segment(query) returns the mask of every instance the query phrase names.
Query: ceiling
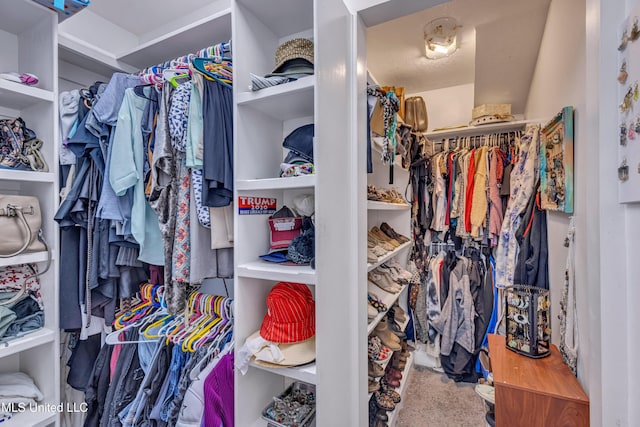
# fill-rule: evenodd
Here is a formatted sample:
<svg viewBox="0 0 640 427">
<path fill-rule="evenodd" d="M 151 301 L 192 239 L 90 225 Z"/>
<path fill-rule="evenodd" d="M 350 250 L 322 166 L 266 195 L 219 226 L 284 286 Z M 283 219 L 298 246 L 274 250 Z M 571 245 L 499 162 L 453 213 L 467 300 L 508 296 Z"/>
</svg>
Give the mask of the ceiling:
<svg viewBox="0 0 640 427">
<path fill-rule="evenodd" d="M 471 83 L 475 85 L 475 105 L 486 103 L 511 103 L 513 112 L 517 114 L 523 113 L 545 25 L 550 0 L 453 0 L 419 12 L 370 27 L 367 32 L 367 60 L 369 71 L 381 84 L 405 87 L 405 91 L 409 94 Z M 449 57 L 437 60 L 427 60 L 424 54 L 423 26 L 434 18 L 449 16 L 456 18 L 460 26 L 460 49 Z"/>
<path fill-rule="evenodd" d="M 166 7 L 157 0 L 91 0 L 90 11 L 114 23 L 133 34 L 139 35 L 151 32 L 155 29 L 163 25 L 173 21 L 178 17 L 185 14 L 185 11 L 195 11 L 211 4 L 213 0 L 181 0 L 178 2 L 171 2 L 171 7 Z"/>
</svg>

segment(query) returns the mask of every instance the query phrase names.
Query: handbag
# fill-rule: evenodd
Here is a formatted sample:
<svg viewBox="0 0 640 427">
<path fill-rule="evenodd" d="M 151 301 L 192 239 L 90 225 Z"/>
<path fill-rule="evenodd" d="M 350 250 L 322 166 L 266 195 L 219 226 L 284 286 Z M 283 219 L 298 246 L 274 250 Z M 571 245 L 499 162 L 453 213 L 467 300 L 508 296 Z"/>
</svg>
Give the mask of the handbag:
<svg viewBox="0 0 640 427">
<path fill-rule="evenodd" d="M 38 237 L 41 226 L 41 212 L 38 198 L 31 196 L 7 195 L 0 195 L 0 230 L 2 230 L 0 238 L 0 258 L 9 258 L 27 252 L 36 252 L 46 250 L 45 244 Z"/>
<path fill-rule="evenodd" d="M 405 105 L 405 122 L 412 127 L 413 131 L 418 132 L 426 132 L 428 127 L 428 118 L 426 106 L 424 99 L 420 96 L 406 98 Z"/>
</svg>

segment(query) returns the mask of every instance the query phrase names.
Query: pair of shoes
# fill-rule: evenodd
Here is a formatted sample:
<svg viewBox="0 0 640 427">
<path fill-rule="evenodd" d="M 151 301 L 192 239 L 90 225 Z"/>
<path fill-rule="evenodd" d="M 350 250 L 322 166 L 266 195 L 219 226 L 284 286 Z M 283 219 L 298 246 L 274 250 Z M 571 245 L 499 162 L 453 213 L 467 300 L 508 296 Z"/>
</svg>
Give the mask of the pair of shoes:
<svg viewBox="0 0 640 427">
<path fill-rule="evenodd" d="M 372 333 L 373 338 L 377 338 L 381 341 L 383 345 L 387 347 L 392 351 L 397 351 L 401 350 L 401 341 L 389 328 L 386 321 L 382 321 L 377 324 Z"/>
<path fill-rule="evenodd" d="M 379 312 L 387 311 L 387 307 L 377 295 L 372 292 L 368 292 L 368 300 L 369 304 Z"/>
<path fill-rule="evenodd" d="M 394 258 L 384 263 L 398 272 L 398 274 L 406 280 L 410 282 L 413 278 L 413 274 L 407 270 Z"/>
<path fill-rule="evenodd" d="M 368 393 L 372 393 L 380 389 L 380 384 L 379 382 L 374 379 L 376 378 L 369 377 L 368 382 Z"/>
<path fill-rule="evenodd" d="M 388 238 L 381 238 L 378 234 L 374 233 L 372 228 L 368 233 L 368 239 L 367 244 L 368 242 L 368 248 L 373 248 L 378 247 L 383 249 L 388 252 L 392 251 L 396 248 L 390 243 Z"/>
<path fill-rule="evenodd" d="M 396 269 L 385 264 L 383 264 L 373 270 L 381 274 L 387 275 L 392 280 L 397 283 L 402 284 L 408 284 L 408 281 L 401 275 L 400 275 Z"/>
<path fill-rule="evenodd" d="M 401 352 L 395 352 L 392 357 L 391 364 L 392 367 L 399 370 L 399 371 L 403 371 L 406 366 L 406 356 L 403 356 Z"/>
<path fill-rule="evenodd" d="M 495 404 L 495 391 L 494 387 L 486 384 L 477 384 L 474 389 L 476 393 L 486 401 L 491 404 Z"/>
<path fill-rule="evenodd" d="M 370 360 L 375 362 L 380 361 L 384 361 L 391 357 L 392 353 L 391 349 L 389 347 L 382 343 L 381 338 L 377 336 L 370 336 L 368 340 L 368 356 Z"/>
<path fill-rule="evenodd" d="M 387 381 L 383 378 L 380 381 L 379 386 L 379 390 L 383 393 L 387 394 L 393 401 L 396 404 L 401 402 L 401 398 L 400 394 L 388 385 Z"/>
<path fill-rule="evenodd" d="M 374 399 L 375 405 L 380 409 L 386 411 L 393 411 L 396 405 L 393 401 L 390 396 L 386 394 L 379 391 L 373 393 L 372 399 Z"/>
<path fill-rule="evenodd" d="M 379 227 L 375 226 L 371 228 L 370 233 L 379 240 L 383 242 L 387 242 L 391 244 L 394 248 L 396 248 L 402 245 L 402 243 L 394 238 L 383 232 Z"/>
<path fill-rule="evenodd" d="M 385 373 L 384 369 L 379 364 L 369 360 L 368 365 L 368 376 L 372 378 L 378 378 L 382 377 Z"/>
<path fill-rule="evenodd" d="M 406 339 L 406 334 L 401 327 L 392 317 L 388 316 L 387 315 L 387 319 L 386 319 L 389 330 L 393 333 L 399 338 L 402 339 Z"/>
<path fill-rule="evenodd" d="M 402 323 L 406 322 L 406 316 L 404 310 L 397 304 L 396 304 L 389 310 L 389 314 L 397 323 Z"/>
<path fill-rule="evenodd" d="M 394 240 L 402 244 L 409 242 L 410 240 L 409 238 L 398 233 L 390 226 L 386 223 L 382 223 L 380 226 L 380 230 L 389 237 Z"/>
<path fill-rule="evenodd" d="M 382 274 L 377 273 L 374 271 L 368 272 L 368 280 L 383 290 L 390 293 L 394 293 L 394 294 L 399 292 L 403 289 L 402 286 L 396 283 L 391 280 L 386 276 Z"/>
<path fill-rule="evenodd" d="M 398 388 L 400 385 L 400 381 L 402 378 L 402 374 L 398 371 L 394 369 L 394 370 L 387 369 L 387 370 L 383 378 L 388 386 L 388 387 L 393 388 Z M 396 375 L 399 374 L 399 377 Z"/>
</svg>

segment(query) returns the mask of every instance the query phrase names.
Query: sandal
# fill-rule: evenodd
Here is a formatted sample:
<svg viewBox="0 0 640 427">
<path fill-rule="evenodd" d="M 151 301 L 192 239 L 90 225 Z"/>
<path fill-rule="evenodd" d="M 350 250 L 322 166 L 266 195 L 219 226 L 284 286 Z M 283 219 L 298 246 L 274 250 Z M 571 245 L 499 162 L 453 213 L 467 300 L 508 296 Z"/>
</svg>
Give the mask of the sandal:
<svg viewBox="0 0 640 427">
<path fill-rule="evenodd" d="M 387 311 L 388 308 L 376 294 L 369 292 L 368 295 L 368 300 L 369 304 L 379 312 Z"/>
<path fill-rule="evenodd" d="M 375 391 L 373 395 L 374 402 L 378 408 L 387 411 L 393 411 L 396 405 L 389 396 L 379 391 Z"/>
<path fill-rule="evenodd" d="M 386 361 L 392 355 L 392 351 L 385 345 L 383 345 L 379 337 L 373 336 L 369 337 L 368 344 L 368 356 L 371 361 Z"/>
</svg>

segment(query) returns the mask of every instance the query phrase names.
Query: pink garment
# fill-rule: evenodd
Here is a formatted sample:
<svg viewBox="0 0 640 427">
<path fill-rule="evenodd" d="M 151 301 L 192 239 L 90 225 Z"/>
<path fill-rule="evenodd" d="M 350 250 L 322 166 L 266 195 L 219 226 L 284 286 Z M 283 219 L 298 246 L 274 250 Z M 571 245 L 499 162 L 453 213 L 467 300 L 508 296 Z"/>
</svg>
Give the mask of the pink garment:
<svg viewBox="0 0 640 427">
<path fill-rule="evenodd" d="M 503 163 L 506 156 L 502 150 L 498 149 L 494 149 L 490 154 L 489 181 L 490 212 L 489 221 L 489 231 L 493 246 L 497 245 L 497 237 L 499 236 L 503 220 L 503 207 L 500 192 L 499 184 L 502 180 L 503 170 Z"/>
<path fill-rule="evenodd" d="M 116 370 L 116 367 L 119 356 L 123 348 L 123 344 L 116 344 L 113 349 L 110 361 L 110 382 L 113 378 L 113 376 Z M 124 340 L 125 336 L 124 337 L 124 332 L 120 334 L 119 338 Z"/>
</svg>

